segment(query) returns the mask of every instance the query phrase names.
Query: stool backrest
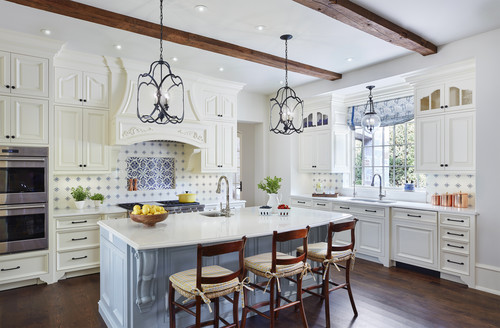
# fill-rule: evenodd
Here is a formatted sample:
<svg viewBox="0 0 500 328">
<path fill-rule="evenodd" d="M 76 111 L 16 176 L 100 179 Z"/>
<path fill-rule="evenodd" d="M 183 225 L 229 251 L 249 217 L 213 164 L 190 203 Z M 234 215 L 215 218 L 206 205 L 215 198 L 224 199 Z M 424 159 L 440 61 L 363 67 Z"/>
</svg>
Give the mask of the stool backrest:
<svg viewBox="0 0 500 328">
<path fill-rule="evenodd" d="M 354 250 L 355 240 L 355 226 L 358 221 L 355 217 L 352 221 L 336 223 L 332 222 L 329 223 L 328 232 L 327 251 L 326 258 L 329 259 L 331 258 L 331 252 L 334 251 Z M 333 237 L 334 233 L 339 232 L 345 231 L 350 229 L 351 238 L 350 243 L 346 245 L 333 245 Z"/>
<path fill-rule="evenodd" d="M 310 228 L 308 225 L 305 229 L 301 229 L 283 232 L 278 233 L 277 231 L 273 231 L 272 250 L 272 265 L 271 272 L 276 274 L 276 265 L 285 265 L 294 264 L 302 261 L 305 262 L 307 255 L 307 245 L 308 235 Z M 277 259 L 277 242 L 284 242 L 297 239 L 302 239 L 304 253 L 296 257 L 291 258 L 287 259 Z"/>
<path fill-rule="evenodd" d="M 237 241 L 205 246 L 198 244 L 197 255 L 196 283 L 199 290 L 201 290 L 201 284 L 210 284 L 223 283 L 231 280 L 235 278 L 238 278 L 240 282 L 244 279 L 244 249 L 247 239 L 245 235 L 241 240 Z M 211 257 L 231 253 L 238 252 L 239 260 L 238 269 L 229 274 L 215 277 L 202 277 L 202 257 Z"/>
</svg>

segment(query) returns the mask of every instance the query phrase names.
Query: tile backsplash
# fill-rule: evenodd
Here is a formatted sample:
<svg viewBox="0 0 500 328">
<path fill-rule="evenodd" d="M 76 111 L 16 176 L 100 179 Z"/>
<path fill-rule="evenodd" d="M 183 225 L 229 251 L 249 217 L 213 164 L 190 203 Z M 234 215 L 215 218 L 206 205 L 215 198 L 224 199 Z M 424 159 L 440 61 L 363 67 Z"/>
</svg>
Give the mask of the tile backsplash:
<svg viewBox="0 0 500 328">
<path fill-rule="evenodd" d="M 164 141 L 149 141 L 121 147 L 114 170 L 110 174 L 102 175 L 53 175 L 53 187 L 54 209 L 73 208 L 73 201 L 70 194 L 71 187 L 81 185 L 85 188 L 89 187 L 91 193 L 102 193 L 105 197 L 105 204 L 111 204 L 158 200 L 177 200 L 177 194 L 187 191 L 197 194 L 197 201 L 204 203 L 217 203 L 225 199 L 225 182 L 220 195 L 215 192 L 220 174 L 206 174 L 186 171 L 191 153 L 185 151 L 184 144 L 180 143 Z M 164 182 L 160 184 L 152 182 L 154 190 L 142 190 L 139 184 L 139 191 L 127 191 L 127 160 L 131 158 L 136 158 L 135 163 L 140 163 L 141 166 L 160 162 L 173 164 L 175 174 L 172 185 Z M 232 174 L 227 175 L 231 185 Z M 147 171 L 148 167 L 143 169 Z"/>
<path fill-rule="evenodd" d="M 443 194 L 447 192 L 451 194 L 461 191 L 462 192 L 468 193 L 469 203 L 470 208 L 475 206 L 475 192 L 476 190 L 475 175 L 469 174 L 427 174 L 427 185 L 426 189 L 427 193 L 427 202 L 430 202 L 430 198 L 434 193 Z"/>
<path fill-rule="evenodd" d="M 175 158 L 155 157 L 128 157 L 126 160 L 126 164 L 127 180 L 134 179 L 138 179 L 138 190 L 152 190 L 171 189 L 175 189 Z"/>
</svg>

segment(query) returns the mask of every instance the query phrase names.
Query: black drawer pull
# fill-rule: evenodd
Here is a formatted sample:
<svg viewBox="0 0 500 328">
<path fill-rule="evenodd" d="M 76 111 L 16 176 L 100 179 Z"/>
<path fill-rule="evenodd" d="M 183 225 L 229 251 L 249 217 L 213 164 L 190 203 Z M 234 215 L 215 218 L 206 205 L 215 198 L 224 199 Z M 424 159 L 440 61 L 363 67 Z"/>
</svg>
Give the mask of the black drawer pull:
<svg viewBox="0 0 500 328">
<path fill-rule="evenodd" d="M 87 258 L 87 256 L 84 256 L 80 257 L 73 257 L 72 260 L 78 260 Z"/>
<path fill-rule="evenodd" d="M 20 269 L 20 266 L 15 267 L 6 269 L 4 269 L 2 268 L 0 271 L 5 272 L 3 271 L 8 271 Z"/>
<path fill-rule="evenodd" d="M 301 204 L 305 204 L 307 202 L 303 201 L 297 201 L 297 203 Z"/>
<path fill-rule="evenodd" d="M 351 207 L 347 207 L 339 206 L 340 209 L 345 209 L 349 210 L 350 208 Z"/>
<path fill-rule="evenodd" d="M 87 237 L 83 237 L 81 238 L 73 238 L 70 240 L 74 241 L 77 241 L 89 239 Z"/>
<path fill-rule="evenodd" d="M 75 224 L 87 223 L 87 220 L 82 220 L 84 221 L 73 221 L 70 223 Z"/>
<path fill-rule="evenodd" d="M 322 206 L 326 206 L 326 204 L 324 203 L 318 203 L 315 205 Z"/>
<path fill-rule="evenodd" d="M 409 217 L 421 218 L 422 216 L 421 215 L 417 215 L 407 214 L 408 218 Z"/>
<path fill-rule="evenodd" d="M 460 234 L 449 232 L 446 233 L 449 235 L 464 237 L 464 234 Z"/>
<path fill-rule="evenodd" d="M 447 260 L 447 262 L 460 265 L 464 265 L 464 263 L 462 262 L 458 262 L 450 260 Z"/>
<path fill-rule="evenodd" d="M 365 209 L 365 212 L 375 213 L 378 211 L 374 210 L 371 210 Z"/>
<path fill-rule="evenodd" d="M 464 220 L 454 219 L 447 218 L 447 221 L 457 222 L 464 223 L 465 221 Z"/>
<path fill-rule="evenodd" d="M 450 244 L 447 244 L 447 246 L 461 249 L 464 249 L 464 246 L 458 246 Z"/>
</svg>

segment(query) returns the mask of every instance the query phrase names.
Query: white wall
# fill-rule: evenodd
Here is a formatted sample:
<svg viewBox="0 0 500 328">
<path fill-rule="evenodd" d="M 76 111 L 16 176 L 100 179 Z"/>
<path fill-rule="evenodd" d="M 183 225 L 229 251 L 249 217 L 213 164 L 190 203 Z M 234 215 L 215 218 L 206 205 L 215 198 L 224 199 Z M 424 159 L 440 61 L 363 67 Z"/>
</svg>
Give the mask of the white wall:
<svg viewBox="0 0 500 328">
<path fill-rule="evenodd" d="M 496 91 L 500 74 L 500 66 L 498 54 L 500 50 L 500 29 L 454 42 L 439 48 L 437 54 L 428 56 L 413 54 L 366 68 L 344 74 L 342 79 L 332 82 L 323 80 L 299 87 L 293 89 L 302 97 L 308 97 L 385 78 L 429 68 L 436 67 L 472 58 L 476 58 L 477 112 L 477 171 L 476 208 L 479 213 L 477 228 L 477 250 L 476 255 L 478 278 L 477 284 L 479 288 L 500 294 L 497 283 L 490 277 L 500 278 L 500 256 L 498 252 L 500 248 L 500 221 L 498 212 L 497 197 L 500 178 L 498 171 L 500 164 L 500 154 L 497 150 L 498 146 L 494 144 L 500 118 L 500 113 Z M 270 150 L 270 163 L 283 163 L 293 157 L 284 158 L 286 152 L 280 150 L 281 139 L 271 139 L 275 145 L 270 145 L 270 149 L 277 149 L 276 153 Z M 286 179 L 291 179 L 290 174 Z M 290 173 L 286 170 L 282 172 Z M 479 277 L 489 277 L 483 279 Z"/>
</svg>

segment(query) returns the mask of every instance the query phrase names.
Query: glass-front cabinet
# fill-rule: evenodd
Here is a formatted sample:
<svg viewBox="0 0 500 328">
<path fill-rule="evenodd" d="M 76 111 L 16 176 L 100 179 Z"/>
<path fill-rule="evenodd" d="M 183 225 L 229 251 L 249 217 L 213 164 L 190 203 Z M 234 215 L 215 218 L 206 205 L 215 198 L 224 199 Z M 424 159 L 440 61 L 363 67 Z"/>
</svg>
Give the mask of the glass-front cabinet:
<svg viewBox="0 0 500 328">
<path fill-rule="evenodd" d="M 443 84 L 437 84 L 418 88 L 416 91 L 416 113 L 418 116 L 432 114 L 436 114 L 451 111 L 469 109 L 473 109 L 475 106 L 475 91 L 474 78 L 464 79 L 447 82 Z"/>
<path fill-rule="evenodd" d="M 304 129 L 326 126 L 329 126 L 329 114 L 330 110 L 329 109 L 324 111 L 318 110 L 311 112 L 304 112 L 304 116 L 303 123 Z"/>
</svg>

